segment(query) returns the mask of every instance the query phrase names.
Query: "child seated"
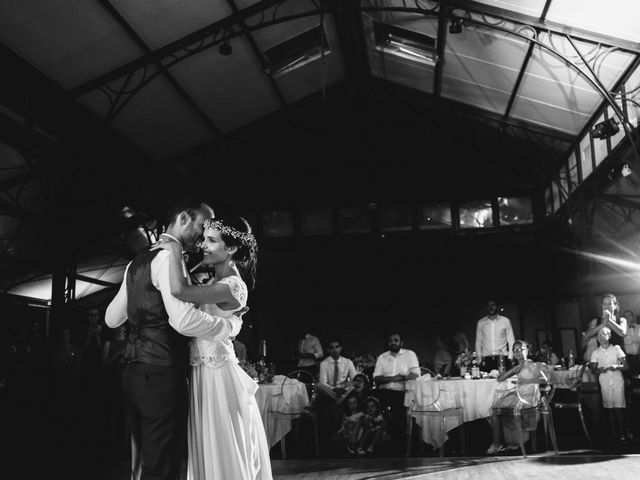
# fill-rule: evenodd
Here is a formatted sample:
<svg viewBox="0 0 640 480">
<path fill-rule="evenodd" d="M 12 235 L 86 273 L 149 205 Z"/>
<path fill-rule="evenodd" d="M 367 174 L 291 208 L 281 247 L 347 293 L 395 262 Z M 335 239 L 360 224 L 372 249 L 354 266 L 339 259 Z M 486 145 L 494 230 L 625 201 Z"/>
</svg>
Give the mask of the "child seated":
<svg viewBox="0 0 640 480">
<path fill-rule="evenodd" d="M 386 420 L 383 415 L 379 400 L 374 397 L 368 397 L 364 403 L 364 414 L 361 419 L 362 429 L 362 434 L 357 452 L 360 455 L 373 454 L 377 447 L 389 440 L 388 425 Z"/>
<path fill-rule="evenodd" d="M 362 434 L 362 420 L 364 413 L 360 411 L 357 397 L 353 395 L 346 398 L 346 410 L 344 414 L 341 427 L 336 433 L 338 438 L 338 442 L 346 446 L 347 453 L 355 454 Z"/>
</svg>

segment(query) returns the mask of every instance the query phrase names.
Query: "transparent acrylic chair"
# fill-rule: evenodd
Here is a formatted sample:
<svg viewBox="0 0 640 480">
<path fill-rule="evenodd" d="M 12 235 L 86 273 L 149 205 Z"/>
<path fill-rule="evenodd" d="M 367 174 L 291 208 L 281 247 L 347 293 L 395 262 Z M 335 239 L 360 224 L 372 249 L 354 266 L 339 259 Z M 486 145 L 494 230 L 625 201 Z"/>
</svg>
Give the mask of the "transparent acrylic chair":
<svg viewBox="0 0 640 480">
<path fill-rule="evenodd" d="M 549 403 L 552 409 L 563 410 L 575 410 L 578 415 L 582 429 L 586 437 L 589 447 L 592 448 L 592 442 L 586 424 L 583 413 L 582 400 L 582 392 L 583 376 L 586 368 L 586 364 L 582 364 L 577 370 L 562 372 L 563 376 L 551 374 L 553 382 L 553 394 L 549 399 Z"/>
<path fill-rule="evenodd" d="M 533 416 L 536 420 L 541 414 L 545 433 L 545 439 L 550 438 L 556 456 L 558 452 L 557 445 L 549 399 L 553 396 L 553 386 L 550 382 L 551 369 L 545 364 L 541 362 L 529 362 L 519 373 L 515 382 L 515 388 L 507 390 L 496 390 L 492 411 L 492 421 L 497 421 L 493 416 L 512 416 L 519 444 L 523 457 L 527 457 L 525 446 L 523 416 Z"/>
<path fill-rule="evenodd" d="M 411 449 L 413 426 L 412 417 L 421 417 L 434 418 L 438 420 L 440 445 L 439 452 L 440 457 L 444 456 L 444 441 L 447 430 L 446 423 L 448 418 L 457 418 L 459 423 L 460 433 L 461 452 L 465 453 L 464 420 L 463 410 L 457 390 L 444 389 L 444 382 L 437 379 L 437 377 L 431 370 L 421 367 L 421 377 L 415 382 L 429 382 L 430 389 L 422 388 L 420 396 L 413 392 L 411 402 L 407 410 L 407 456 L 409 456 Z M 426 381 L 426 375 L 428 375 L 432 378 Z"/>
<path fill-rule="evenodd" d="M 312 374 L 305 370 L 296 370 L 291 372 L 282 380 L 278 393 L 273 394 L 269 400 L 269 414 L 276 416 L 278 428 L 282 428 L 283 423 L 282 418 L 297 419 L 308 419 L 311 423 L 311 432 L 315 457 L 319 457 L 318 424 L 316 411 L 314 406 L 315 400 L 315 380 Z M 292 406 L 287 403 L 285 399 L 285 386 L 292 380 L 296 380 L 304 384 L 308 395 L 309 401 L 306 405 L 296 405 Z M 287 454 L 286 445 L 286 435 L 280 435 L 282 459 L 286 459 Z"/>
</svg>

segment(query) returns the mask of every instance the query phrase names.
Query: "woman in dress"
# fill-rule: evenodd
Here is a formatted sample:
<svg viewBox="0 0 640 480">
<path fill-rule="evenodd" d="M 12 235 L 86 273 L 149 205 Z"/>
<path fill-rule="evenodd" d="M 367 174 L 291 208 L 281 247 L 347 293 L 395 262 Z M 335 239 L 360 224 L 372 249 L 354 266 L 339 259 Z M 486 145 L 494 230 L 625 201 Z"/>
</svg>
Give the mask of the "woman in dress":
<svg viewBox="0 0 640 480">
<path fill-rule="evenodd" d="M 509 380 L 517 384 L 516 388 L 509 389 L 503 395 L 496 399 L 492 407 L 491 424 L 493 441 L 486 453 L 495 454 L 503 450 L 519 448 L 519 440 L 513 415 L 499 415 L 500 409 L 512 409 L 521 404 L 525 408 L 536 405 L 539 399 L 539 385 L 541 378 L 541 369 L 537 363 L 528 358 L 530 344 L 523 340 L 517 340 L 513 346 L 513 351 L 515 366 L 497 377 L 497 381 L 502 382 Z M 524 441 L 528 441 L 529 431 L 536 428 L 538 419 L 537 413 L 526 410 L 522 412 L 522 424 Z M 500 437 L 504 435 L 504 445 Z"/>
<path fill-rule="evenodd" d="M 249 480 L 268 480 L 272 478 L 268 445 L 260 413 L 255 398 L 257 384 L 239 367 L 232 340 L 239 334 L 242 322 L 238 313 L 246 308 L 248 291 L 253 288 L 257 255 L 257 245 L 249 224 L 239 216 L 205 221 L 204 241 L 200 244 L 204 255 L 202 264 L 215 268 L 215 278 L 209 284 L 202 286 L 189 286 L 183 273 L 182 252 L 179 244 L 171 241 L 160 243 L 159 247 L 171 251 L 170 281 L 172 294 L 181 300 L 199 304 L 200 308 L 224 319 L 228 324 L 221 335 L 193 338 L 190 344 L 191 361 L 190 404 L 188 430 L 188 480 L 216 480 L 220 479 Z"/>
</svg>

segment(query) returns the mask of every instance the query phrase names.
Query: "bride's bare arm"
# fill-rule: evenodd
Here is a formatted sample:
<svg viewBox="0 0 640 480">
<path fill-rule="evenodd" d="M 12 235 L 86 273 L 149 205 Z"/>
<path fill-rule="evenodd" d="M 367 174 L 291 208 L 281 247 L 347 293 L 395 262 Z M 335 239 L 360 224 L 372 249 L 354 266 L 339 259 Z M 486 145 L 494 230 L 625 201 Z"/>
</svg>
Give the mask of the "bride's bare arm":
<svg viewBox="0 0 640 480">
<path fill-rule="evenodd" d="M 240 306 L 236 299 L 232 296 L 230 288 L 227 284 L 216 284 L 201 286 L 194 286 L 188 284 L 183 272 L 182 259 L 182 251 L 180 245 L 175 242 L 164 242 L 157 244 L 157 247 L 169 251 L 170 255 L 169 262 L 169 275 L 171 294 L 180 300 L 193 303 L 202 304 L 208 304 L 229 303 L 230 308 L 236 308 Z"/>
</svg>

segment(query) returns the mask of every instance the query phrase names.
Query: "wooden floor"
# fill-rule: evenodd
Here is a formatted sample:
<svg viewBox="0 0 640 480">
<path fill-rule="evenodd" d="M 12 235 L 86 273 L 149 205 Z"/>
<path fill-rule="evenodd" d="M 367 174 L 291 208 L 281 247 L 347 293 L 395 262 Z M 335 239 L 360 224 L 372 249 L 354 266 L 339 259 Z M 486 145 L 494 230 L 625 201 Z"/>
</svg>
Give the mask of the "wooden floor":
<svg viewBox="0 0 640 480">
<path fill-rule="evenodd" d="M 362 459 L 357 458 L 335 459 L 305 459 L 271 460 L 274 480 L 393 480 L 397 479 L 468 480 L 486 479 L 495 480 L 586 480 L 606 479 L 611 480 L 634 480 L 640 478 L 640 454 L 606 454 L 583 451 L 562 452 L 557 456 L 548 453 L 532 455 L 525 459 L 520 456 L 427 458 L 398 458 Z M 128 463 L 118 460 L 90 477 L 99 480 L 129 480 Z M 183 465 L 181 480 L 186 480 L 186 465 Z"/>
<path fill-rule="evenodd" d="M 636 479 L 640 477 L 640 455 L 635 454 L 623 455 L 591 455 L 578 452 L 569 452 L 556 456 L 548 454 L 534 455 L 524 459 L 520 456 L 483 457 L 479 458 L 446 458 L 360 459 L 318 460 L 274 460 L 272 466 L 275 480 L 362 480 L 379 479 L 384 480 L 403 479 L 474 480 L 478 479 L 505 480 L 519 480 L 554 479 L 569 480 L 600 479 L 617 480 Z"/>
</svg>

